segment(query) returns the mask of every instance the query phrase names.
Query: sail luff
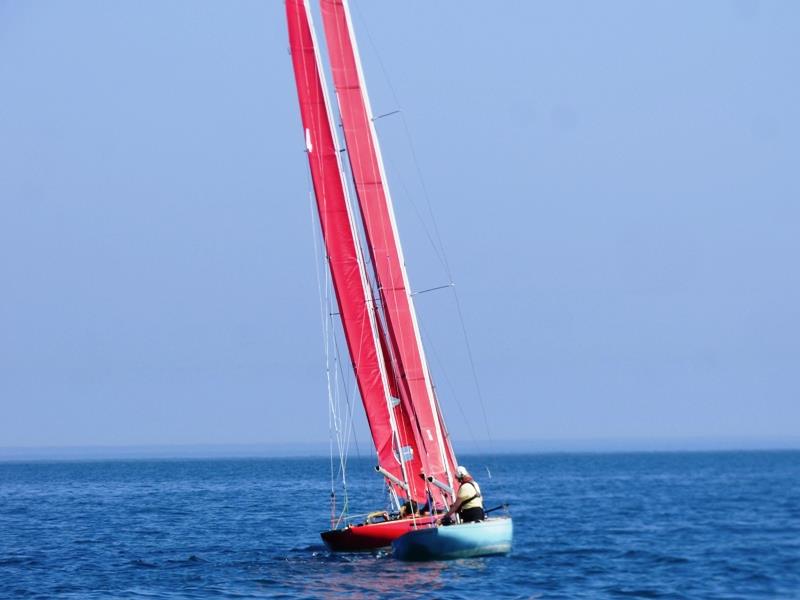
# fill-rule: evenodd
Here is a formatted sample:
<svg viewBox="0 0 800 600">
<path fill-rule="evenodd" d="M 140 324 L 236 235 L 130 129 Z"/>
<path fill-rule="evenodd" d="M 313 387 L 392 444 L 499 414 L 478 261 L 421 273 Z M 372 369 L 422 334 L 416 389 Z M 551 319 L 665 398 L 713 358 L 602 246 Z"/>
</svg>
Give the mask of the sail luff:
<svg viewBox="0 0 800 600">
<path fill-rule="evenodd" d="M 391 483 L 399 495 L 425 501 L 425 485 L 420 481 L 407 475 L 421 469 L 417 450 L 409 461 L 402 460 L 404 446 L 416 447 L 416 440 L 409 441 L 402 431 L 409 428 L 409 418 L 393 400 L 382 348 L 372 293 L 368 280 L 345 181 L 318 50 L 307 0 L 285 0 L 290 47 L 307 152 L 319 217 L 335 294 L 339 308 L 345 338 L 380 465 L 397 480 L 404 482 L 406 489 Z"/>
<path fill-rule="evenodd" d="M 445 438 L 423 348 L 390 195 L 361 66 L 347 2 L 342 0 L 321 0 L 324 28 L 345 137 L 364 227 L 381 296 L 389 336 L 419 429 L 419 433 L 426 450 L 423 462 L 427 474 L 453 486 L 452 466 L 456 463 L 452 448 Z"/>
</svg>

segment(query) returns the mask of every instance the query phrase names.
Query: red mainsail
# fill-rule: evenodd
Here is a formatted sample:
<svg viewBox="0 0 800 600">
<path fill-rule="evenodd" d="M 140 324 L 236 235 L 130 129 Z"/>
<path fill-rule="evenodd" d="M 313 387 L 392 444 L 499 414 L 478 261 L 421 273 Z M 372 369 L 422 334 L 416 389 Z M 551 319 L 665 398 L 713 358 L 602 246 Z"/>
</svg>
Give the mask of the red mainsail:
<svg viewBox="0 0 800 600">
<path fill-rule="evenodd" d="M 452 488 L 456 460 L 441 421 L 423 350 L 390 197 L 356 46 L 348 6 L 341 0 L 321 0 L 323 23 L 347 149 L 363 223 L 385 316 L 387 336 L 397 376 L 401 383 L 401 394 L 416 422 L 418 441 L 424 451 L 422 461 L 425 474 Z M 449 504 L 453 500 L 443 497 L 440 487 L 433 487 L 434 498 Z"/>
<path fill-rule="evenodd" d="M 285 0 L 290 46 L 306 146 L 318 211 L 334 289 L 349 353 L 380 465 L 390 475 L 387 479 L 401 497 L 409 497 L 421 502 L 426 501 L 425 484 L 418 475 L 424 469 L 409 415 L 397 399 L 397 384 L 385 363 L 385 351 L 372 293 L 366 274 L 354 219 L 349 202 L 317 46 L 307 2 L 300 0 Z"/>
</svg>

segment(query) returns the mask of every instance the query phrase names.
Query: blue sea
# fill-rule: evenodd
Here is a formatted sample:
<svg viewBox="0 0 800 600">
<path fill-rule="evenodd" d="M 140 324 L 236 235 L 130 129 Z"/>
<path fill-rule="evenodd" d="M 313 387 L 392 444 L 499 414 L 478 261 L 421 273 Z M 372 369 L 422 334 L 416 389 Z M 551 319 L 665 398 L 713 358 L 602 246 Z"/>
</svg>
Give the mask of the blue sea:
<svg viewBox="0 0 800 600">
<path fill-rule="evenodd" d="M 488 507 L 508 501 L 515 520 L 514 548 L 509 556 L 406 565 L 385 552 L 345 556 L 328 553 L 317 535 L 330 524 L 330 464 L 327 458 L 178 460 L 0 463 L 0 598 L 410 598 L 419 596 L 442 598 L 800 598 L 800 452 L 727 452 L 719 453 L 554 454 L 461 457 L 482 485 Z M 369 459 L 355 459 L 349 465 L 349 501 L 352 512 L 365 512 L 384 505 L 381 483 Z"/>
</svg>

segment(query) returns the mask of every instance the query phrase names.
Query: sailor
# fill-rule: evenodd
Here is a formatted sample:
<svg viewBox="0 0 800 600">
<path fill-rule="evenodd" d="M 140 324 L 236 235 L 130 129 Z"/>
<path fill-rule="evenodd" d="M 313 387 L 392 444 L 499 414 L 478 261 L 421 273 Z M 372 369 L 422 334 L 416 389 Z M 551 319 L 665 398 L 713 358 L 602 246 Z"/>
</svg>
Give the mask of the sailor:
<svg viewBox="0 0 800 600">
<path fill-rule="evenodd" d="M 401 505 L 399 513 L 399 518 L 404 518 L 414 516 L 419 516 L 418 504 L 413 500 L 409 500 Z"/>
<path fill-rule="evenodd" d="M 415 500 L 409 500 L 401 505 L 398 517 L 401 519 L 411 517 L 419 517 L 427 515 L 430 511 L 430 500 L 421 506 Z"/>
<path fill-rule="evenodd" d="M 437 520 L 437 523 L 448 522 L 451 515 L 457 512 L 462 522 L 471 522 L 482 521 L 485 517 L 482 498 L 480 489 L 477 483 L 471 476 L 465 467 L 459 465 L 456 471 L 456 478 L 459 484 L 455 502 L 444 516 Z"/>
</svg>

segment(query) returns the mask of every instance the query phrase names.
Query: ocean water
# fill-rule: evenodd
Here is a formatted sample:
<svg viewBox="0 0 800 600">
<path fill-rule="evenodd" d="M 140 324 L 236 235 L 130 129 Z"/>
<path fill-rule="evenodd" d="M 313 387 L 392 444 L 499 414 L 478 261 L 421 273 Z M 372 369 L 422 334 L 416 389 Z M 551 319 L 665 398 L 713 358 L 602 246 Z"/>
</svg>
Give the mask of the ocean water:
<svg viewBox="0 0 800 600">
<path fill-rule="evenodd" d="M 334 555 L 323 547 L 317 533 L 329 525 L 330 466 L 328 459 L 170 460 L 0 463 L 0 598 L 352 598 L 506 598 L 800 598 L 800 452 L 731 452 L 719 453 L 577 454 L 461 457 L 481 482 L 488 507 L 507 500 L 515 520 L 514 548 L 509 556 L 407 565 L 386 554 Z M 383 506 L 381 483 L 367 458 L 350 462 L 349 503 L 355 513 Z"/>
</svg>

